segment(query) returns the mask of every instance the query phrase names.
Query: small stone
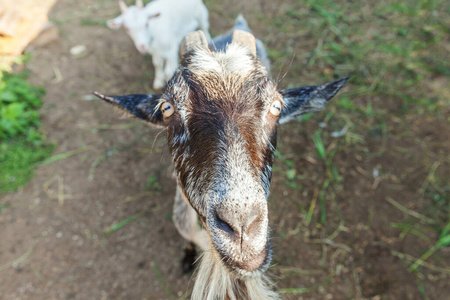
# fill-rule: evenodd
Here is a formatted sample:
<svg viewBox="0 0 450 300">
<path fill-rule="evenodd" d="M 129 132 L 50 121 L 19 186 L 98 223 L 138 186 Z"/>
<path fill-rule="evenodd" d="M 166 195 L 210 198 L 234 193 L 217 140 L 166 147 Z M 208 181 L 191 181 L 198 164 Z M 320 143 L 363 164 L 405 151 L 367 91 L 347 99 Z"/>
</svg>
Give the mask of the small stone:
<svg viewBox="0 0 450 300">
<path fill-rule="evenodd" d="M 77 45 L 73 47 L 70 50 L 71 55 L 76 56 L 80 56 L 86 53 L 87 49 L 88 48 L 84 45 Z"/>
</svg>

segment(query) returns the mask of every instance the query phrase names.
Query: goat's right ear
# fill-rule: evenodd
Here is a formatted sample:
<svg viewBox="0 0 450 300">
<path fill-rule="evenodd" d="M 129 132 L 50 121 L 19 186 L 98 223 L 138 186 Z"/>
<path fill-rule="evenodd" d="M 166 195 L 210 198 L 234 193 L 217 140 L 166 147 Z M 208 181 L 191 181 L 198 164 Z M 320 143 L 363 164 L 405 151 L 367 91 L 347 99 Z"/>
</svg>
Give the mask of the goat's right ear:
<svg viewBox="0 0 450 300">
<path fill-rule="evenodd" d="M 126 112 L 155 125 L 160 126 L 164 126 L 163 115 L 160 109 L 159 110 L 161 94 L 154 95 L 152 94 L 136 94 L 128 95 L 112 96 L 108 96 L 101 94 L 97 92 L 92 93 L 99 98 Z"/>
</svg>

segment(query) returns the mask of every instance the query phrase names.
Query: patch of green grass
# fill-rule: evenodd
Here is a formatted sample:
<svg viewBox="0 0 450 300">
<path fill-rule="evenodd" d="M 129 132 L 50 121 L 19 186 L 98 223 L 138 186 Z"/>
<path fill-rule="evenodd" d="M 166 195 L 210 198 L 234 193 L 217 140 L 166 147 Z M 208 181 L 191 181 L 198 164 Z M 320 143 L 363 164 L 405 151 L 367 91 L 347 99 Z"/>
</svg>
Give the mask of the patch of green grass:
<svg viewBox="0 0 450 300">
<path fill-rule="evenodd" d="M 327 188 L 319 186 L 317 202 L 311 203 L 310 209 L 320 205 L 321 209 L 320 219 L 324 221 L 324 198 L 320 195 L 327 195 L 343 181 L 332 161 L 341 146 L 360 150 L 364 157 L 381 157 L 386 153 L 393 118 L 415 115 L 415 120 L 425 115 L 441 117 L 449 110 L 447 80 L 442 79 L 442 84 L 432 84 L 434 78 L 450 77 L 450 61 L 444 58 L 448 56 L 445 46 L 449 31 L 448 19 L 450 11 L 445 8 L 445 1 L 406 1 L 401 3 L 390 1 L 386 3 L 370 3 L 336 1 L 331 4 L 323 0 L 308 0 L 302 3 L 293 3 L 285 8 L 282 32 L 294 32 L 296 27 L 304 30 L 297 34 L 303 43 L 293 46 L 297 50 L 292 69 L 313 84 L 330 80 L 330 76 L 337 77 L 352 74 L 348 91 L 341 92 L 330 104 L 328 110 L 336 112 L 333 118 L 325 122 L 338 132 L 346 126 L 347 130 L 342 141 L 343 145 L 338 141 L 334 146 L 327 129 L 319 129 L 311 136 L 319 158 L 324 162 L 326 168 L 324 181 L 329 180 Z M 433 205 L 426 214 L 430 217 L 441 211 L 448 216 L 449 209 L 443 207 L 443 192 L 435 191 L 426 195 L 431 202 L 438 202 L 442 205 Z M 418 236 L 427 236 L 423 233 L 423 228 L 416 228 L 414 224 L 406 224 L 396 223 L 397 228 L 401 229 L 403 234 L 410 233 Z M 283 51 L 283 46 L 274 47 L 279 60 L 290 60 L 293 54 Z M 377 147 L 367 148 L 368 140 L 378 143 Z M 441 220 L 434 230 L 441 231 L 445 225 Z M 313 35 L 315 43 L 307 43 Z M 321 78 L 317 75 L 318 71 L 324 70 Z M 269 26 L 278 27 L 277 22 Z M 288 73 L 286 80 L 292 80 Z"/>
<path fill-rule="evenodd" d="M 45 145 L 43 136 L 39 131 L 40 123 L 38 110 L 42 103 L 41 99 L 44 94 L 44 89 L 30 85 L 26 80 L 28 73 L 10 73 L 4 72 L 0 74 L 0 193 L 12 192 L 32 178 L 34 173 L 33 170 L 37 163 L 41 161 L 50 155 L 54 149 L 54 145 Z"/>
<path fill-rule="evenodd" d="M 23 185 L 34 176 L 34 168 L 38 162 L 42 161 L 52 153 L 54 149 L 53 145 L 42 146 L 44 145 L 33 145 L 24 140 L 16 140 L 18 141 L 0 142 L 0 194 L 3 193 L 15 191 L 19 187 Z"/>
<path fill-rule="evenodd" d="M 10 139 L 19 136 L 23 136 L 29 143 L 36 144 L 41 141 L 42 135 L 36 130 L 40 125 L 38 109 L 42 103 L 41 99 L 45 92 L 44 89 L 30 85 L 26 80 L 29 74 L 25 72 L 23 73 L 11 73 L 3 72 L 0 76 L 0 140 Z"/>
<path fill-rule="evenodd" d="M 294 23 L 286 31 L 290 31 L 296 28 L 307 28 L 305 35 L 317 36 L 315 46 L 303 47 L 310 53 L 296 54 L 301 58 L 307 58 L 306 69 L 304 64 L 296 62 L 294 64 L 303 66 L 302 71 L 306 76 L 314 70 L 326 69 L 337 77 L 352 73 L 352 82 L 357 85 L 350 94 L 361 94 L 396 95 L 405 101 L 409 109 L 415 109 L 417 102 L 427 110 L 437 111 L 434 106 L 428 106 L 428 102 L 436 102 L 438 108 L 445 104 L 441 101 L 434 101 L 430 87 L 422 80 L 428 76 L 432 76 L 437 73 L 448 76 L 450 68 L 450 61 L 439 59 L 446 56 L 445 49 L 440 43 L 447 33 L 448 27 L 443 21 L 447 14 L 443 11 L 444 1 L 423 2 L 419 1 L 409 1 L 405 3 L 378 4 L 368 5 L 340 1 L 324 4 L 324 0 L 309 0 L 302 4 L 298 3 L 286 8 L 285 24 Z M 362 6 L 371 6 L 370 10 L 376 12 L 370 15 L 355 14 L 355 10 L 360 11 Z M 285 55 L 284 59 L 289 59 L 292 55 Z M 415 20 L 410 22 L 413 15 Z M 438 14 L 434 11 L 443 12 Z"/>
<path fill-rule="evenodd" d="M 388 197 L 395 194 L 399 202 L 390 202 L 404 214 L 398 219 L 388 220 L 399 239 L 417 240 L 417 248 L 407 250 L 406 261 L 412 272 L 421 272 L 417 278 L 427 278 L 426 269 L 448 275 L 447 251 L 450 241 L 448 226 L 450 211 L 448 172 L 447 144 L 444 137 L 450 109 L 449 95 L 450 61 L 448 57 L 448 39 L 450 32 L 450 10 L 446 0 L 402 1 L 344 1 L 307 0 L 289 2 L 274 8 L 274 17 L 268 23 L 265 18 L 260 19 L 268 32 L 267 36 L 260 36 L 267 46 L 274 71 L 272 75 L 282 88 L 292 88 L 296 86 L 325 83 L 349 74 L 352 78 L 323 111 L 303 116 L 301 122 L 287 125 L 313 140 L 314 150 L 301 158 L 312 158 L 307 173 L 313 182 L 306 180 L 304 184 L 296 180 L 303 171 L 298 168 L 299 155 L 275 155 L 282 161 L 273 169 L 284 177 L 283 183 L 294 190 L 301 184 L 306 200 L 301 208 L 306 224 L 316 230 L 326 230 L 338 220 L 355 220 L 354 216 L 340 215 L 339 209 L 344 201 L 353 201 L 347 192 L 349 187 L 357 192 L 366 191 L 366 195 L 361 197 L 361 202 L 370 207 L 367 219 L 368 226 L 381 227 L 371 220 L 376 219 L 379 208 L 368 195 L 376 194 Z M 427 292 L 431 294 L 430 284 L 428 279 L 419 285 L 418 294 L 427 300 Z M 424 167 L 430 170 L 424 183 L 420 185 Z M 309 293 L 308 289 L 301 287 L 287 291 Z M 295 147 L 294 135 L 285 140 Z M 405 197 L 412 190 L 415 197 Z M 291 193 L 293 199 L 300 193 Z"/>
</svg>

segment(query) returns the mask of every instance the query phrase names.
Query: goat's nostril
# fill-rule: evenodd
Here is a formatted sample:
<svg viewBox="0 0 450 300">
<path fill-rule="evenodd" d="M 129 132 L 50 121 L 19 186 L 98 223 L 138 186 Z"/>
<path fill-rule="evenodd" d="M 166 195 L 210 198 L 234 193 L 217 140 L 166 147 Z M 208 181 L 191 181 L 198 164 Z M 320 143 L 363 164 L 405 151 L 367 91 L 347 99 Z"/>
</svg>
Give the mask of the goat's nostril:
<svg viewBox="0 0 450 300">
<path fill-rule="evenodd" d="M 262 221 L 260 217 L 258 217 L 251 221 L 246 230 L 246 232 L 249 238 L 252 238 L 259 235 L 261 232 Z"/>
<path fill-rule="evenodd" d="M 232 226 L 225 221 L 217 215 L 216 216 L 217 227 L 222 230 L 232 235 L 236 234 Z"/>
</svg>

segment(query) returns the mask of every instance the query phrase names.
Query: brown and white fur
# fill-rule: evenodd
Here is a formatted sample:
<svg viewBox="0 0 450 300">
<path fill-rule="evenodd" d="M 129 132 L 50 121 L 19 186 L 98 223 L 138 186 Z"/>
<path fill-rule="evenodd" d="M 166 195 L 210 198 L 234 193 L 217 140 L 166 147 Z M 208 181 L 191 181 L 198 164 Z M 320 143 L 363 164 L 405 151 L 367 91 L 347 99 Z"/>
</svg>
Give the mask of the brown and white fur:
<svg viewBox="0 0 450 300">
<path fill-rule="evenodd" d="M 200 31 L 189 34 L 182 43 L 181 50 L 182 57 L 180 67 L 165 88 L 163 95 L 142 95 L 106 96 L 95 93 L 102 99 L 146 121 L 166 128 L 169 149 L 173 159 L 177 185 L 174 212 L 174 223 L 183 238 L 198 245 L 203 252 L 191 299 L 279 299 L 278 294 L 273 291 L 273 284 L 264 274 L 271 262 L 272 250 L 270 243 L 268 221 L 268 200 L 278 125 L 295 118 L 306 112 L 319 109 L 346 83 L 347 77 L 328 84 L 279 91 L 256 55 L 255 40 L 250 33 L 234 30 L 232 42 L 222 51 L 214 52 L 208 47 L 205 36 Z M 280 113 L 273 109 L 279 107 Z"/>
</svg>

